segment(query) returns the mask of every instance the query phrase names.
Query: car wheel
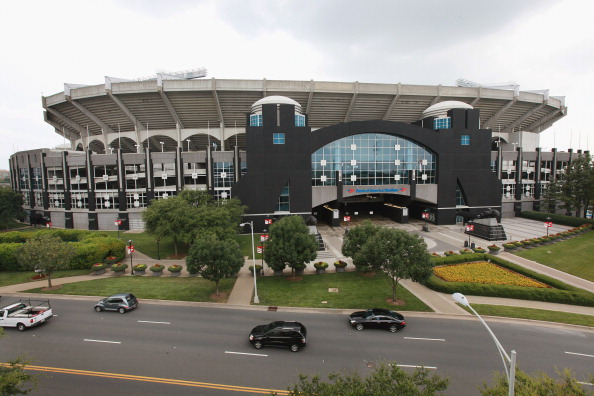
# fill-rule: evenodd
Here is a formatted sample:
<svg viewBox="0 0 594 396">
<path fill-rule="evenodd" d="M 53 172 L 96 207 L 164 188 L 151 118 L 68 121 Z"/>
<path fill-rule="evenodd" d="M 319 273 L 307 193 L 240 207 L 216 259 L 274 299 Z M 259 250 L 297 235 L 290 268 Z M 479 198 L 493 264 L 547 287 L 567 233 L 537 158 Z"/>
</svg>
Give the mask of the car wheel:
<svg viewBox="0 0 594 396">
<path fill-rule="evenodd" d="M 101 312 L 102 310 L 103 309 L 99 306 L 95 306 L 94 308 L 96 312 Z"/>
<path fill-rule="evenodd" d="M 256 349 L 260 349 L 264 346 L 263 345 L 261 341 L 255 341 L 254 344 L 253 344 Z"/>
<path fill-rule="evenodd" d="M 389 331 L 393 333 L 397 332 L 398 329 L 396 325 L 392 325 L 389 327 Z"/>
<path fill-rule="evenodd" d="M 26 326 L 22 323 L 18 323 L 17 325 L 17 329 L 20 331 L 22 331 L 26 330 Z"/>
<path fill-rule="evenodd" d="M 358 324 L 355 326 L 356 330 L 360 331 L 364 329 L 364 326 L 363 325 L 359 323 L 360 324 Z"/>
<path fill-rule="evenodd" d="M 298 352 L 300 350 L 300 346 L 297 344 L 292 344 L 290 347 L 291 351 L 294 352 Z"/>
<path fill-rule="evenodd" d="M 126 310 L 122 307 L 121 306 L 118 310 L 119 313 L 122 314 L 126 313 Z"/>
</svg>

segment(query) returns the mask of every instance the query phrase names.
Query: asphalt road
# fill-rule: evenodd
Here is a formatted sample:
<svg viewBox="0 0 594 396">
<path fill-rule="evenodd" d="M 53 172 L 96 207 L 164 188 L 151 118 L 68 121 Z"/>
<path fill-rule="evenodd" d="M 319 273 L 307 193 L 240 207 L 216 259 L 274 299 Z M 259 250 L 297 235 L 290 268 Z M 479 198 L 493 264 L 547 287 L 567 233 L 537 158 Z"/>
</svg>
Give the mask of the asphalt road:
<svg viewBox="0 0 594 396">
<path fill-rule="evenodd" d="M 358 332 L 349 326 L 345 315 L 336 313 L 275 312 L 140 303 L 140 308 L 124 315 L 110 312 L 97 313 L 92 310 L 93 301 L 56 299 L 51 302 L 56 316 L 47 323 L 24 332 L 9 328 L 0 343 L 0 361 L 4 362 L 17 356 L 27 356 L 42 374 L 39 389 L 32 395 L 218 395 L 267 394 L 260 389 L 286 390 L 289 385 L 297 382 L 299 374 L 317 374 L 325 378 L 327 374 L 337 371 L 365 375 L 380 362 L 393 362 L 405 366 L 425 366 L 437 374 L 450 379 L 447 395 L 478 395 L 477 386 L 492 379 L 492 372 L 504 370 L 496 348 L 486 329 L 476 320 L 407 317 L 407 327 L 395 334 L 380 330 L 366 330 Z M 529 372 L 541 370 L 553 376 L 556 368 L 570 367 L 580 380 L 587 380 L 587 376 L 594 373 L 594 333 L 574 329 L 491 322 L 490 326 L 508 353 L 512 349 L 516 349 L 519 368 Z M 252 327 L 274 320 L 300 320 L 308 329 L 308 346 L 298 353 L 272 348 L 254 349 L 246 339 Z"/>
</svg>

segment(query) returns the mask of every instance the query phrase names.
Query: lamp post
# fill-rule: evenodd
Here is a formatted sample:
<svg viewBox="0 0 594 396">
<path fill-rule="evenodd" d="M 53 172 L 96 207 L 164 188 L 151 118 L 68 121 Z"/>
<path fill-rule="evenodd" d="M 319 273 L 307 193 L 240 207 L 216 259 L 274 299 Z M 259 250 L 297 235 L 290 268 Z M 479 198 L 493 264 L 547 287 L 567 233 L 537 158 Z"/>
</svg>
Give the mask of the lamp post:
<svg viewBox="0 0 594 396">
<path fill-rule="evenodd" d="M 511 351 L 510 355 L 508 355 L 494 334 L 486 323 L 482 318 L 471 306 L 465 296 L 461 293 L 455 293 L 451 295 L 455 301 L 470 309 L 477 317 L 485 327 L 493 339 L 501 356 L 508 382 L 508 396 L 514 396 L 515 379 L 516 361 L 516 354 L 515 349 Z"/>
<path fill-rule="evenodd" d="M 250 225 L 251 230 L 252 250 L 252 264 L 253 268 L 254 286 L 254 296 L 253 303 L 255 304 L 259 304 L 259 298 L 257 292 L 257 277 L 256 268 L 255 255 L 254 240 L 254 236 L 253 221 L 242 223 L 239 225 L 243 227 L 243 226 Z"/>
<path fill-rule="evenodd" d="M 158 142 L 160 143 L 162 152 L 164 151 L 164 142 Z"/>
<path fill-rule="evenodd" d="M 187 144 L 188 142 L 187 146 L 187 150 L 189 153 L 190 149 L 190 144 L 191 140 L 190 139 L 186 139 Z"/>
<path fill-rule="evenodd" d="M 546 226 L 547 234 L 546 236 L 548 237 L 549 235 L 549 228 L 552 226 L 551 219 L 550 217 L 547 217 L 546 220 L 547 221 L 545 225 Z"/>
<path fill-rule="evenodd" d="M 264 276 L 264 261 L 263 256 L 264 258 L 264 252 L 268 235 L 267 234 L 267 229 L 265 228 L 264 227 L 263 232 L 265 236 L 261 242 L 262 242 L 262 252 L 261 256 L 262 264 L 262 273 Z"/>
<path fill-rule="evenodd" d="M 474 225 L 471 220 L 469 220 L 466 227 L 466 230 L 468 234 L 468 243 L 467 247 L 469 247 L 470 249 L 471 243 L 471 236 L 470 232 L 474 231 Z"/>
<path fill-rule="evenodd" d="M 133 256 L 134 248 L 132 244 L 133 242 L 132 240 L 128 240 L 128 251 L 130 255 L 130 272 L 132 276 L 133 274 Z"/>
<path fill-rule="evenodd" d="M 427 208 L 423 210 L 422 217 L 424 220 L 423 230 L 424 232 L 428 232 L 429 231 L 427 223 L 429 216 L 430 210 Z"/>
</svg>

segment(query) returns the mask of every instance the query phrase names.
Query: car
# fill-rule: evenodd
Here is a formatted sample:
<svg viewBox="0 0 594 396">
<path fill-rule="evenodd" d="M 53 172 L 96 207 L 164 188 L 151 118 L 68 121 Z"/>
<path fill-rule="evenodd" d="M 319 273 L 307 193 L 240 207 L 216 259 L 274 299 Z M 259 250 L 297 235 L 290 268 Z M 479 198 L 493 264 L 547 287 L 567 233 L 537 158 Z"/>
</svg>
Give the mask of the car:
<svg viewBox="0 0 594 396">
<path fill-rule="evenodd" d="M 307 331 L 304 325 L 298 322 L 292 321 L 275 321 L 268 324 L 260 325 L 253 328 L 249 336 L 249 341 L 256 349 L 260 349 L 265 346 L 284 347 L 288 347 L 292 352 L 297 352 L 302 348 L 306 346 L 307 338 Z"/>
<path fill-rule="evenodd" d="M 366 328 L 373 328 L 386 329 L 393 333 L 405 327 L 406 323 L 402 315 L 394 311 L 378 308 L 374 308 L 363 311 L 356 311 L 349 316 L 349 322 L 356 330 L 360 331 Z"/>
<path fill-rule="evenodd" d="M 97 303 L 94 308 L 96 312 L 107 311 L 116 311 L 123 314 L 134 309 L 138 307 L 138 300 L 133 294 L 129 293 L 119 293 L 100 300 Z"/>
</svg>

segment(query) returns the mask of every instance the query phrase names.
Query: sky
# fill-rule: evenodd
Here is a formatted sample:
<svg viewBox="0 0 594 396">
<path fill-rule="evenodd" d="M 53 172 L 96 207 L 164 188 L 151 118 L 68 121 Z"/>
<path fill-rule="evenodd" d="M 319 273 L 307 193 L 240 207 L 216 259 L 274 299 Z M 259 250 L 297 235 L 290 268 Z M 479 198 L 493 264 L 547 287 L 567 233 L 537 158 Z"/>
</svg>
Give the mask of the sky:
<svg viewBox="0 0 594 396">
<path fill-rule="evenodd" d="M 208 69 L 208 76 L 223 79 L 264 79 L 334 81 L 372 83 L 393 83 L 455 86 L 458 77 L 484 84 L 516 82 L 522 91 L 549 90 L 550 96 L 565 96 L 567 115 L 541 134 L 540 146 L 546 151 L 554 147 L 562 151 L 594 149 L 594 123 L 590 121 L 593 109 L 591 97 L 594 86 L 594 24 L 590 15 L 594 4 L 586 0 L 509 0 L 487 1 L 465 0 L 383 0 L 192 0 L 32 0 L 26 1 L 4 0 L 0 17 L 0 137 L 0 169 L 8 169 L 8 158 L 16 151 L 57 146 L 65 142 L 43 118 L 42 97 L 64 92 L 64 83 L 91 85 L 104 84 L 105 76 L 134 79 L 150 76 L 163 71 L 180 71 L 202 67 Z"/>
</svg>

